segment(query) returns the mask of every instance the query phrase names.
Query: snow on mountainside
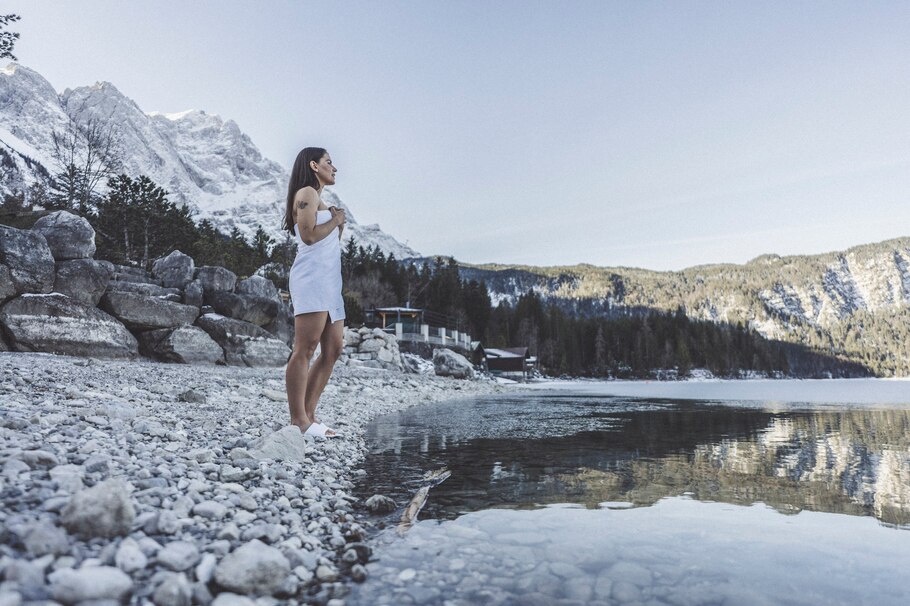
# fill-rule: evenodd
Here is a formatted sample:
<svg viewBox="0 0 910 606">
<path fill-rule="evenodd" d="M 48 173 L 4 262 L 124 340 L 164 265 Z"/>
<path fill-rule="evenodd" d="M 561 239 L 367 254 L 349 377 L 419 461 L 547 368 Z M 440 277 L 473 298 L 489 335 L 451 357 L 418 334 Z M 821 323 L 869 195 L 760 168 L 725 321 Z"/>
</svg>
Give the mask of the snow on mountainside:
<svg viewBox="0 0 910 606">
<path fill-rule="evenodd" d="M 681 308 L 689 318 L 733 325 L 741 323 L 765 337 L 813 347 L 832 355 L 874 366 L 878 372 L 910 375 L 910 238 L 901 238 L 878 243 L 861 245 L 841 252 L 783 257 L 768 254 L 742 265 L 726 264 L 697 266 L 679 271 L 658 272 L 640 269 L 585 266 L 541 267 L 492 265 L 459 267 L 463 279 L 484 280 L 494 302 L 513 302 L 531 289 L 545 300 L 572 314 L 613 318 L 657 312 L 672 313 Z"/>
<path fill-rule="evenodd" d="M 264 157 L 234 121 L 196 110 L 168 114 L 157 112 L 146 113 L 114 86 L 106 82 L 65 91 L 58 95 L 49 82 L 36 72 L 12 62 L 0 71 L 0 198 L 15 191 L 23 191 L 34 181 L 45 181 L 54 170 L 52 132 L 63 131 L 70 119 L 83 124 L 93 118 L 112 124 L 120 145 L 123 172 L 132 176 L 145 175 L 170 192 L 170 199 L 195 209 L 197 220 L 208 218 L 221 230 L 227 232 L 236 227 L 250 239 L 260 225 L 277 241 L 283 240 L 286 232 L 280 231 L 290 173 L 279 164 Z M 359 225 L 335 192 L 328 190 L 323 194 L 325 200 L 348 210 L 346 236 L 352 236 L 363 246 L 376 245 L 387 254 L 394 253 L 398 259 L 419 256 L 417 252 L 380 230 L 379 225 Z"/>
</svg>

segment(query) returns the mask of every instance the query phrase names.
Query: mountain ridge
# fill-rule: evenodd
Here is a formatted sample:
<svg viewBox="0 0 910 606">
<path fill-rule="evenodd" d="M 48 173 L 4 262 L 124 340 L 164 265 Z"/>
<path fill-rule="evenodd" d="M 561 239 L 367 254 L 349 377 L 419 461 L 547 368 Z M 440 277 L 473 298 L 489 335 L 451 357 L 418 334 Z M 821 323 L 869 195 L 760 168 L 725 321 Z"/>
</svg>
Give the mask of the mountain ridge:
<svg viewBox="0 0 910 606">
<path fill-rule="evenodd" d="M 167 191 L 171 200 L 192 209 L 197 220 L 207 219 L 226 233 L 236 228 L 249 240 L 260 226 L 278 242 L 284 241 L 286 233 L 281 230 L 289 173 L 282 165 L 265 157 L 235 121 L 197 109 L 178 112 L 143 112 L 137 104 L 108 81 L 58 92 L 36 71 L 16 63 L 10 63 L 0 70 L 0 197 L 24 191 L 35 181 L 47 183 L 54 169 L 52 134 L 64 131 L 73 122 L 83 125 L 93 120 L 113 125 L 115 135 L 120 143 L 122 171 L 131 176 L 146 175 Z M 346 232 L 366 247 L 375 245 L 387 254 L 393 253 L 399 258 L 418 256 L 417 252 L 380 229 L 378 225 L 359 225 L 336 192 L 327 188 L 333 202 L 349 211 Z"/>
</svg>

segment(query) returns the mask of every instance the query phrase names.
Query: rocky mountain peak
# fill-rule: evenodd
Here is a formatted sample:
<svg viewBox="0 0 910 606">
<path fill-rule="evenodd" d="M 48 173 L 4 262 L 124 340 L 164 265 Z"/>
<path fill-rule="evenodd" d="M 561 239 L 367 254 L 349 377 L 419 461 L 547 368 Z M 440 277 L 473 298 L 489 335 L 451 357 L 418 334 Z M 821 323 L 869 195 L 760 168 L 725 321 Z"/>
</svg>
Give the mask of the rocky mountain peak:
<svg viewBox="0 0 910 606">
<path fill-rule="evenodd" d="M 0 71 L 0 153 L 4 164 L 0 169 L 0 200 L 5 195 L 24 190 L 32 183 L 54 172 L 52 135 L 55 131 L 62 132 L 73 122 L 84 125 L 95 120 L 111 126 L 119 147 L 123 173 L 133 176 L 146 175 L 169 192 L 171 200 L 190 207 L 198 219 L 208 219 L 219 229 L 228 232 L 236 228 L 249 239 L 260 226 L 279 242 L 286 237 L 281 230 L 289 173 L 282 165 L 264 157 L 250 138 L 235 121 L 197 109 L 174 113 L 155 112 L 147 113 L 109 81 L 66 90 L 59 96 L 50 83 L 38 73 L 19 64 L 11 63 Z M 349 211 L 347 233 L 366 246 L 374 245 L 401 258 L 419 255 L 374 225 L 360 227 Z M 347 208 L 332 191 L 330 202 Z"/>
</svg>

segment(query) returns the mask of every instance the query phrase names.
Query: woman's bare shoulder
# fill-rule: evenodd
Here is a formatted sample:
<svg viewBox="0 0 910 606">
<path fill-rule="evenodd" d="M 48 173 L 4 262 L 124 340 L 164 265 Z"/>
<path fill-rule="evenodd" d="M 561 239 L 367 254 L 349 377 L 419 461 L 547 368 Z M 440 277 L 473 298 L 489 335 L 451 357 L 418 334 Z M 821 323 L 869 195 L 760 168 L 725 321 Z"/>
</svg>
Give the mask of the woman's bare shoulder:
<svg viewBox="0 0 910 606">
<path fill-rule="evenodd" d="M 311 186 L 306 186 L 299 189 L 295 194 L 295 201 L 306 201 L 308 202 L 318 200 L 319 198 L 318 192 Z"/>
</svg>

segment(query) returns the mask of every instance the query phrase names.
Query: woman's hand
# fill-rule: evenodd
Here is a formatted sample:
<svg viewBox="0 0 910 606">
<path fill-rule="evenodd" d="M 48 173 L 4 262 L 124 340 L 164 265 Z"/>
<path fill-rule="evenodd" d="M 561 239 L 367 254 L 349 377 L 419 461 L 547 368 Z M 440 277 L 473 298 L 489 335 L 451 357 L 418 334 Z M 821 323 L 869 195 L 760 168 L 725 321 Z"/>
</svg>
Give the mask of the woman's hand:
<svg viewBox="0 0 910 606">
<path fill-rule="evenodd" d="M 338 227 L 339 231 L 339 239 L 341 239 L 344 227 L 346 220 L 346 215 L 344 210 L 335 206 L 328 208 L 332 214 L 332 218 L 335 222 Z"/>
</svg>

